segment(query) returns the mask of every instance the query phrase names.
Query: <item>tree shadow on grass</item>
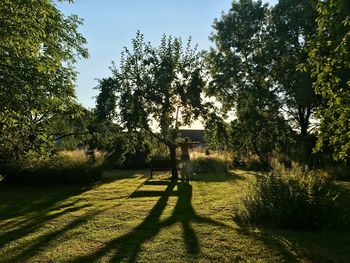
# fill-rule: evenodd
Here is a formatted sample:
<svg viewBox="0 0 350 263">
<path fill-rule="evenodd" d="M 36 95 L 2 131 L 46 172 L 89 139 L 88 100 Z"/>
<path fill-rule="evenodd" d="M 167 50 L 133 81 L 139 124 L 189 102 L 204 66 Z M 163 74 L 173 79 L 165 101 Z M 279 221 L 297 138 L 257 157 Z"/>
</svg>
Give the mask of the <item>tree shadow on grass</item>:
<svg viewBox="0 0 350 263">
<path fill-rule="evenodd" d="M 11 258 L 10 262 L 24 262 L 30 258 L 38 253 L 38 251 L 43 250 L 47 247 L 49 247 L 51 241 L 56 239 L 63 235 L 68 231 L 76 228 L 83 224 L 92 218 L 100 213 L 102 211 L 93 211 L 87 213 L 83 216 L 77 218 L 70 222 L 65 226 L 55 231 L 49 233 L 38 238 L 30 243 L 30 245 L 26 246 L 25 249 L 21 250 L 19 254 L 16 255 Z M 82 207 L 77 207 L 76 210 L 82 209 Z"/>
<path fill-rule="evenodd" d="M 211 183 L 212 182 L 227 182 L 231 181 L 233 182 L 239 180 L 246 180 L 246 177 L 237 173 L 234 171 L 231 170 L 227 172 L 213 173 L 195 173 L 192 175 L 190 175 L 191 180 L 195 181 Z"/>
<path fill-rule="evenodd" d="M 142 179 L 146 179 L 150 176 L 149 175 L 147 170 L 133 170 L 119 169 L 117 170 L 109 170 L 104 172 L 103 175 L 102 183 L 111 183 L 119 180 L 128 179 L 138 178 Z"/>
<path fill-rule="evenodd" d="M 58 203 L 71 197 L 79 195 L 93 188 L 90 186 L 66 186 L 52 187 L 54 186 L 42 187 L 29 186 L 3 185 L 0 184 L 0 220 L 4 220 L 27 214 L 40 214 L 45 213 L 49 209 L 56 206 L 56 209 Z M 67 206 L 71 206 L 73 204 L 67 204 Z"/>
<path fill-rule="evenodd" d="M 43 187 L 0 184 L 0 249 L 4 247 L 9 243 L 31 235 L 50 222 L 64 215 L 83 210 L 93 205 L 84 203 L 86 204 L 79 205 L 80 200 L 76 199 L 67 201 L 71 197 L 78 196 L 101 185 L 109 182 L 126 178 L 145 177 L 141 172 L 134 176 L 129 170 L 127 173 L 123 173 L 119 176 L 111 176 L 103 179 L 103 181 L 97 184 L 88 186 L 81 186 L 77 185 L 73 186 L 68 185 L 55 187 L 51 186 Z M 74 229 L 94 216 L 102 212 L 101 210 L 94 210 L 92 213 L 91 210 L 84 215 L 69 222 L 56 230 L 38 237 L 17 254 L 14 250 L 13 255 L 7 254 L 12 257 L 11 262 L 22 262 L 36 254 L 51 241 L 58 238 L 70 229 Z M 135 191 L 142 187 L 143 181 Z"/>
<path fill-rule="evenodd" d="M 184 240 L 188 254 L 195 255 L 200 252 L 199 242 L 194 230 L 189 223 L 194 222 L 223 227 L 227 227 L 226 225 L 208 218 L 197 215 L 191 204 L 192 194 L 192 185 L 185 183 L 166 182 L 166 190 L 162 192 L 154 191 L 137 191 L 132 194 L 130 198 L 137 198 L 161 195 L 157 202 L 148 215 L 141 224 L 128 233 L 109 242 L 101 249 L 89 255 L 76 258 L 75 262 L 94 262 L 106 255 L 112 252 L 114 256 L 109 260 L 112 262 L 135 262 L 143 244 L 157 236 L 162 229 L 170 226 L 176 223 L 181 223 L 184 233 Z M 167 205 L 170 196 L 179 196 L 173 213 L 168 219 L 161 221 L 161 216 Z M 147 184 L 164 185 L 164 181 L 148 181 Z M 174 191 L 176 185 L 178 190 Z"/>
<path fill-rule="evenodd" d="M 131 171 L 113 171 L 106 174 L 100 182 L 93 185 L 71 185 L 49 186 L 30 186 L 16 185 L 0 183 L 0 227 L 7 225 L 1 222 L 6 220 L 25 215 L 29 215 L 29 218 L 35 218 L 42 217 L 49 212 L 53 210 L 61 210 L 65 208 L 70 208 L 65 212 L 69 212 L 74 203 L 79 201 L 70 202 L 59 206 L 60 202 L 61 202 L 75 196 L 78 196 L 99 186 L 123 179 L 130 179 L 138 177 L 143 180 L 146 176 L 146 173 Z"/>
<path fill-rule="evenodd" d="M 30 186 L 0 185 L 0 248 L 6 245 L 7 242 L 13 241 L 37 231 L 39 227 L 49 221 L 59 217 L 65 214 L 80 210 L 89 206 L 88 204 L 77 206 L 76 201 L 74 201 L 63 204 L 61 202 L 70 198 L 81 194 L 86 191 L 92 188 L 90 187 L 84 186 L 36 187 Z"/>
<path fill-rule="evenodd" d="M 59 217 L 92 206 L 88 204 L 78 205 L 81 200 L 76 199 L 67 202 L 68 199 L 78 196 L 100 186 L 114 181 L 128 178 L 129 179 L 137 177 L 143 179 L 146 175 L 140 172 L 136 173 L 133 171 L 124 171 L 107 175 L 103 177 L 102 181 L 92 185 L 70 185 L 48 186 L 29 186 L 12 184 L 0 183 L 0 248 L 2 248 L 6 243 L 20 238 L 30 234 L 35 231 L 41 226 L 52 220 Z"/>
</svg>

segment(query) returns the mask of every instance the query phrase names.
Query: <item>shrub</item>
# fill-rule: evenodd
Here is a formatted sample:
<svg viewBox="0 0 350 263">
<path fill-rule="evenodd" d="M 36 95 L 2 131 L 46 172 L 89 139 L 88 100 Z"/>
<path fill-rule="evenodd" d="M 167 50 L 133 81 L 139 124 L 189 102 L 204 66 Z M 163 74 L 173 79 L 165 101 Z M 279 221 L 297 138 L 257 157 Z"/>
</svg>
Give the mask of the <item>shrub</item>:
<svg viewBox="0 0 350 263">
<path fill-rule="evenodd" d="M 146 144 L 141 145 L 140 148 L 136 149 L 135 152 L 125 154 L 125 158 L 124 162 L 121 163 L 118 168 L 133 169 L 141 169 L 148 168 L 150 164 L 150 158 L 151 150 L 149 145 L 145 143 Z"/>
<path fill-rule="evenodd" d="M 103 157 L 98 153 L 95 161 L 90 160 L 85 153 L 79 152 L 75 152 L 64 152 L 58 155 L 52 156 L 48 158 L 40 159 L 32 159 L 28 158 L 19 162 L 15 162 L 7 165 L 3 173 L 5 177 L 4 182 L 17 184 L 32 185 L 45 185 L 68 184 L 80 184 L 93 183 L 101 178 L 103 167 Z"/>
<path fill-rule="evenodd" d="M 223 159 L 211 157 L 199 157 L 191 161 L 191 170 L 192 172 L 201 173 L 216 173 L 227 172 L 228 168 L 228 163 Z"/>
<path fill-rule="evenodd" d="M 269 162 L 266 160 L 254 159 L 252 159 L 247 162 L 246 169 L 250 171 L 267 171 L 271 168 Z"/>
<path fill-rule="evenodd" d="M 303 167 L 293 163 L 291 169 L 287 169 L 282 165 L 276 162 L 272 164 L 273 168 L 272 172 L 262 175 L 258 175 L 255 182 L 250 188 L 247 194 L 242 201 L 244 209 L 239 212 L 238 219 L 257 225 L 268 225 L 285 228 L 301 229 L 317 227 L 329 223 L 333 214 L 332 210 L 335 208 L 335 200 L 337 196 L 330 188 L 330 179 L 328 175 L 324 173 L 309 170 L 307 167 Z"/>
</svg>

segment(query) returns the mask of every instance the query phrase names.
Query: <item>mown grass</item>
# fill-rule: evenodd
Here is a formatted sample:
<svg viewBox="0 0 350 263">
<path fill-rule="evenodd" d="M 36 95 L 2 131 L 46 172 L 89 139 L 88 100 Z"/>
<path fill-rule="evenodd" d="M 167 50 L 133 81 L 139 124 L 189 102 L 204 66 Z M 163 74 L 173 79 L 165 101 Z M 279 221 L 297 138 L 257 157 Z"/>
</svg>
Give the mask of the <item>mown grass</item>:
<svg viewBox="0 0 350 263">
<path fill-rule="evenodd" d="M 257 229 L 241 226 L 233 220 L 233 216 L 239 205 L 239 199 L 254 175 L 238 170 L 225 174 L 198 174 L 195 181 L 188 183 L 172 183 L 161 178 L 169 175 L 159 174 L 150 181 L 148 172 L 126 171 L 105 172 L 102 182 L 88 187 L 69 186 L 49 187 L 23 187 L 0 185 L 0 262 L 228 262 L 348 262 L 350 255 L 350 230 L 347 226 L 327 228 L 312 232 L 302 231 L 298 232 L 270 229 Z M 350 183 L 340 182 L 336 186 L 342 193 L 339 199 L 344 210 L 341 214 L 348 216 L 350 204 Z"/>
</svg>

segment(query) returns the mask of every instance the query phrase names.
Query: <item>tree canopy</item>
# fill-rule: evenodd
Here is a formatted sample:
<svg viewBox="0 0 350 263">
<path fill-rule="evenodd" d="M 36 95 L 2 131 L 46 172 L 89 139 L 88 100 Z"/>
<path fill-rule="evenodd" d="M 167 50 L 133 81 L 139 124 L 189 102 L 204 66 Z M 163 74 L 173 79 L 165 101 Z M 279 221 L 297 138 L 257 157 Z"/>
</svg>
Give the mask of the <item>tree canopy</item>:
<svg viewBox="0 0 350 263">
<path fill-rule="evenodd" d="M 168 146 L 173 164 L 173 179 L 177 179 L 176 152 L 179 126 L 189 125 L 200 116 L 202 106 L 201 95 L 204 83 L 202 76 L 202 65 L 199 52 L 191 46 L 190 39 L 184 49 L 181 39 L 163 36 L 159 47 L 155 48 L 149 43 L 145 42 L 142 34 L 138 31 L 136 38 L 132 40 L 132 49 L 124 48 L 119 69 L 113 64 L 112 69 L 113 77 L 101 80 L 99 86 L 100 92 L 97 110 L 102 117 L 115 120 L 129 132 L 135 131 L 147 133 Z"/>
<path fill-rule="evenodd" d="M 349 120 L 350 112 L 350 94 L 349 90 L 350 86 L 350 2 L 346 0 L 330 0 L 328 1 L 320 1 L 317 6 L 318 12 L 316 38 L 310 42 L 309 53 L 309 64 L 312 74 L 315 78 L 314 86 L 316 93 L 321 95 L 323 99 L 321 106 L 318 112 L 318 116 L 320 120 L 320 126 L 319 139 L 317 147 L 320 149 L 324 146 L 329 146 L 333 148 L 335 159 L 342 160 L 349 160 L 350 156 L 350 124 Z"/>
<path fill-rule="evenodd" d="M 74 84 L 77 74 L 73 66 L 78 57 L 88 58 L 88 54 L 85 46 L 86 40 L 78 31 L 78 27 L 83 21 L 74 15 L 66 17 L 57 8 L 55 3 L 51 0 L 23 1 L 3 0 L 0 6 L 0 103 L 2 107 L 0 115 L 0 124 L 1 128 L 0 135 L 0 154 L 2 158 L 9 154 L 17 157 L 30 151 L 44 151 L 45 142 L 50 142 L 51 135 L 47 130 L 52 120 L 59 114 L 70 112 L 77 115 Z"/>
<path fill-rule="evenodd" d="M 320 101 L 319 96 L 315 95 L 314 89 L 312 85 L 313 80 L 310 75 L 310 71 L 302 71 L 298 69 L 300 64 L 306 63 L 308 55 L 307 42 L 314 38 L 316 29 L 316 21 L 317 14 L 315 1 L 291 0 L 280 0 L 275 6 L 271 8 L 271 19 L 269 23 L 269 34 L 271 37 L 270 46 L 268 50 L 272 58 L 272 72 L 271 76 L 274 80 L 274 84 L 277 85 L 281 98 L 282 108 L 293 128 L 299 131 L 304 138 L 310 130 L 311 119 Z"/>
<path fill-rule="evenodd" d="M 211 49 L 207 55 L 207 65 L 211 77 L 211 81 L 207 90 L 208 96 L 215 96 L 223 105 L 224 111 L 234 111 L 236 119 L 232 124 L 233 136 L 240 139 L 235 140 L 235 147 L 253 152 L 262 158 L 266 159 L 268 154 L 272 152 L 281 137 L 278 130 L 284 127 L 282 118 L 279 112 L 280 103 L 274 88 L 271 67 L 272 53 L 269 49 L 271 40 L 267 27 L 269 14 L 268 4 L 263 5 L 261 1 L 244 0 L 237 2 L 233 2 L 231 8 L 227 14 L 223 14 L 222 18 L 214 22 L 214 32 L 211 38 L 217 47 Z"/>
</svg>

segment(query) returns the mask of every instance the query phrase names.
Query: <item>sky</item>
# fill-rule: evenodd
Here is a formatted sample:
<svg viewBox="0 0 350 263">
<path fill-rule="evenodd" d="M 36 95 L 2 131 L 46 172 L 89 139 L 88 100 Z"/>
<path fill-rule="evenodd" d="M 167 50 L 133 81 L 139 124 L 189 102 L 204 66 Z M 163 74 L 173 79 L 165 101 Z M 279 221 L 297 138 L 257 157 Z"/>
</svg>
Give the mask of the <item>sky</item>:
<svg viewBox="0 0 350 263">
<path fill-rule="evenodd" d="M 79 30 L 87 40 L 87 46 L 90 57 L 85 60 L 79 60 L 76 66 L 77 71 L 79 72 L 76 89 L 78 101 L 85 107 L 92 108 L 95 106 L 95 98 L 97 91 L 93 88 L 98 84 L 97 80 L 111 75 L 109 67 L 114 60 L 118 66 L 122 48 L 130 46 L 131 41 L 135 36 L 138 29 L 143 34 L 146 42 L 150 41 L 153 45 L 157 46 L 163 34 L 179 37 L 186 41 L 191 35 L 193 44 L 198 44 L 199 50 L 207 50 L 212 44 L 209 39 L 212 29 L 212 25 L 215 18 L 220 18 L 222 13 L 226 13 L 230 8 L 232 0 L 75 0 L 73 4 L 67 2 L 59 3 L 58 8 L 66 15 L 75 14 L 85 20 Z M 273 6 L 278 0 L 267 1 Z"/>
</svg>

